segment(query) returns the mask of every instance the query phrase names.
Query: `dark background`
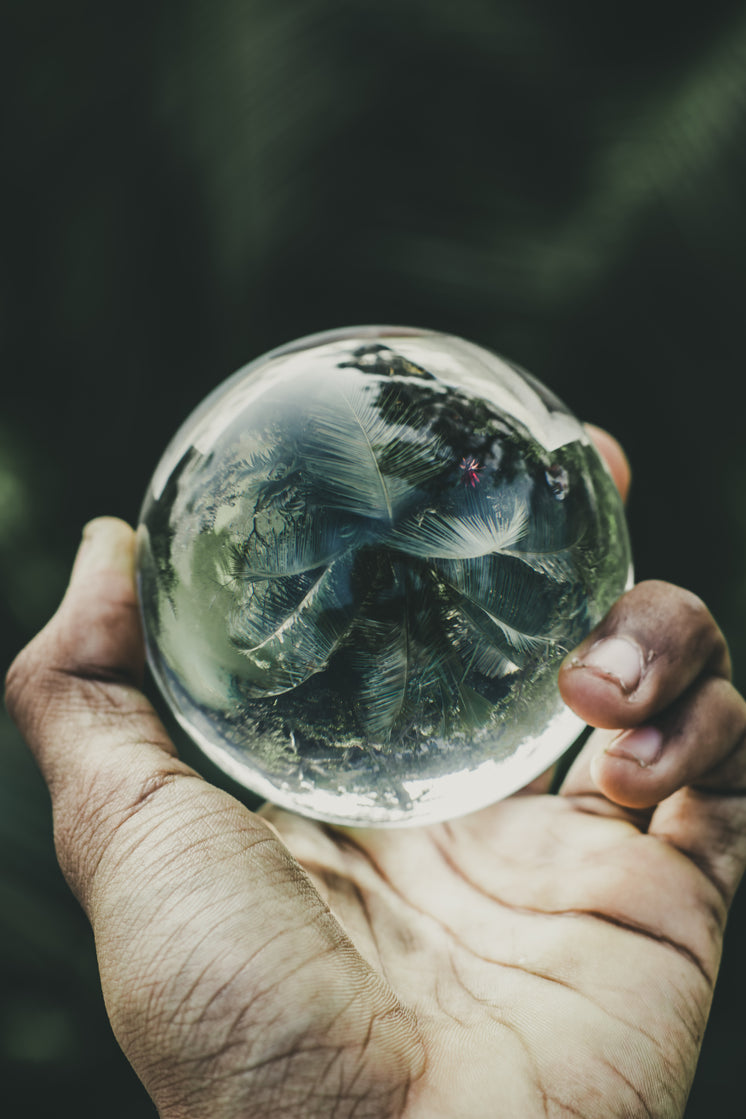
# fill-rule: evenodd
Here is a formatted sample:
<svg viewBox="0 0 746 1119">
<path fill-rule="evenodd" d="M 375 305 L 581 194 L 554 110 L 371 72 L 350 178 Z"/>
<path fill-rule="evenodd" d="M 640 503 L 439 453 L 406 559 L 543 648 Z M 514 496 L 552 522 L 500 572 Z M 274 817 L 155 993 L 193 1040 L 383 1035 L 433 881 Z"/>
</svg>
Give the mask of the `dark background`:
<svg viewBox="0 0 746 1119">
<path fill-rule="evenodd" d="M 454 331 L 496 349 L 533 371 L 585 418 L 610 428 L 627 446 L 636 473 L 629 513 L 638 576 L 680 582 L 705 598 L 731 642 L 740 688 L 746 684 L 746 451 L 744 447 L 744 283 L 746 279 L 746 5 L 728 0 L 700 4 L 577 0 L 135 0 L 126 6 L 81 0 L 13 0 L 5 20 L 3 194 L 0 408 L 0 652 L 4 663 L 44 623 L 59 599 L 84 521 L 104 512 L 134 520 L 149 477 L 175 427 L 208 390 L 251 357 L 303 333 L 355 323 L 392 322 Z M 110 1035 L 102 1007 L 90 931 L 55 867 L 46 792 L 15 731 L 3 715 L 0 734 L 0 1083 L 14 1115 L 131 1118 L 155 1114 Z M 743 1116 L 746 901 L 740 896 L 729 929 L 721 981 L 687 1118 Z"/>
</svg>

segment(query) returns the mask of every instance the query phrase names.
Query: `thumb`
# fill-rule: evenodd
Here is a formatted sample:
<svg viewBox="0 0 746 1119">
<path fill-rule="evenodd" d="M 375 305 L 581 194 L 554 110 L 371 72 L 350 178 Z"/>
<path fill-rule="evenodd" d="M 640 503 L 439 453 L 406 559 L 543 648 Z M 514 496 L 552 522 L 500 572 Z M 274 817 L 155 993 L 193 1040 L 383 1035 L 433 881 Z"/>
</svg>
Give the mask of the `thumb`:
<svg viewBox="0 0 746 1119">
<path fill-rule="evenodd" d="M 213 1115 L 217 1095 L 236 1102 L 235 1114 L 262 1113 L 262 1104 L 276 1098 L 295 1061 L 333 1051 L 341 1056 L 328 1061 L 328 1077 L 350 1076 L 350 1084 L 374 1083 L 382 1068 L 402 1092 L 417 1050 L 410 1020 L 386 983 L 365 962 L 272 829 L 221 790 L 211 787 L 180 761 L 156 713 L 138 689 L 144 659 L 134 574 L 134 532 L 120 520 L 100 519 L 87 527 L 66 595 L 55 617 L 16 659 L 7 676 L 7 704 L 36 757 L 52 796 L 57 851 L 62 869 L 93 924 L 105 998 L 115 1035 L 163 1114 Z"/>
<path fill-rule="evenodd" d="M 144 670 L 144 651 L 134 573 L 135 533 L 126 523 L 113 518 L 99 518 L 86 527 L 66 593 L 56 615 L 14 661 L 6 678 L 6 705 L 33 752 L 52 796 L 58 857 L 68 881 L 87 909 L 94 878 L 93 863 L 117 826 L 119 817 L 143 804 L 158 787 L 177 777 L 199 782 L 197 775 L 177 759 L 175 748 L 152 706 L 139 690 Z"/>
<path fill-rule="evenodd" d="M 244 853 L 255 843 L 267 849 L 252 867 L 257 879 L 277 871 L 274 861 L 293 862 L 269 825 L 222 791 L 211 786 L 180 759 L 158 715 L 139 688 L 144 668 L 144 651 L 134 569 L 135 533 L 126 523 L 113 518 L 99 518 L 86 527 L 65 596 L 55 616 L 13 662 L 6 678 L 6 704 L 34 755 L 51 794 L 57 852 L 63 872 L 94 924 L 104 892 L 121 886 L 121 865 L 136 830 L 138 872 L 157 850 L 158 867 L 149 868 L 157 877 L 165 853 L 177 858 L 204 834 L 210 837 L 210 860 L 232 852 L 236 842 Z"/>
</svg>

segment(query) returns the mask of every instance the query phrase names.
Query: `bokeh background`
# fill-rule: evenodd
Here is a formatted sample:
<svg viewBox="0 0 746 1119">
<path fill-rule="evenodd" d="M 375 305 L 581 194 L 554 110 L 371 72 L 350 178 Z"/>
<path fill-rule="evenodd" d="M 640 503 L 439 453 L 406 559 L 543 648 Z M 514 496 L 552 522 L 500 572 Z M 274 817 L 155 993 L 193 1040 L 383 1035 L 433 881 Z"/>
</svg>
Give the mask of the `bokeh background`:
<svg viewBox="0 0 746 1119">
<path fill-rule="evenodd" d="M 12 0 L 6 7 L 3 170 L 2 345 L 0 412 L 0 653 L 4 663 L 44 623 L 59 599 L 84 521 L 102 512 L 135 519 L 150 474 L 175 427 L 212 386 L 260 352 L 305 333 L 354 323 L 393 322 L 451 330 L 496 349 L 533 371 L 584 417 L 615 431 L 627 447 L 636 473 L 629 513 L 639 578 L 658 577 L 690 587 L 707 601 L 731 642 L 740 688 L 746 684 L 746 448 L 744 444 L 744 291 L 746 268 L 746 5 L 730 0 L 701 4 L 647 0 L 225 0 L 132 0 L 126 5 L 78 0 Z M 155 1113 L 110 1034 L 100 997 L 91 935 L 55 866 L 46 793 L 21 741 L 4 714 L 0 723 L 0 1085 L 11 1114 L 140 1119 Z M 746 903 L 741 895 L 730 923 L 721 979 L 687 1118 L 743 1116 Z"/>
</svg>

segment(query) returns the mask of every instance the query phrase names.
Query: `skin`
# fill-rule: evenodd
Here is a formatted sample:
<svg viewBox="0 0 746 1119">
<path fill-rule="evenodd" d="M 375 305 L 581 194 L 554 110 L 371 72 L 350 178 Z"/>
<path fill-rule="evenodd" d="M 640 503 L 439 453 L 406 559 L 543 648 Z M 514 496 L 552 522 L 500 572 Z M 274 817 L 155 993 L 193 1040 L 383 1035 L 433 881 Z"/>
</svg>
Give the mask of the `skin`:
<svg viewBox="0 0 746 1119">
<path fill-rule="evenodd" d="M 658 581 L 636 585 L 565 663 L 559 676 L 563 698 L 596 730 L 555 796 L 546 794 L 551 775 L 479 814 L 418 830 L 346 830 L 322 825 L 270 807 L 258 816 L 184 766 L 140 688 L 145 660 L 133 577 L 134 533 L 125 523 L 105 517 L 88 525 L 65 598 L 53 620 L 16 659 L 7 678 L 7 703 L 33 751 L 51 792 L 59 863 L 94 927 L 104 997 L 116 1037 L 165 1119 L 298 1117 L 442 1119 L 682 1116 L 709 1011 L 726 916 L 746 860 L 746 704 L 732 687 L 726 643 L 704 605 L 690 593 Z M 610 436 L 592 431 L 623 494 L 630 483 L 626 458 Z"/>
</svg>

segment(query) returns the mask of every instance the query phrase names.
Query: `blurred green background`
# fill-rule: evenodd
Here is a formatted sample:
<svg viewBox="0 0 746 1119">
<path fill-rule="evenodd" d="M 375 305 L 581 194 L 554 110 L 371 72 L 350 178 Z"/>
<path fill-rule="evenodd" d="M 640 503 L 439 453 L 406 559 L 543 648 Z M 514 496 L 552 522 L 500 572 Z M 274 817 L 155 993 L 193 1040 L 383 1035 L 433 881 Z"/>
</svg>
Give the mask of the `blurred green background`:
<svg viewBox="0 0 746 1119">
<path fill-rule="evenodd" d="M 746 5 L 729 0 L 695 3 L 567 0 L 138 0 L 125 4 L 14 0 L 6 6 L 2 360 L 0 418 L 0 639 L 4 663 L 44 623 L 59 599 L 84 521 L 104 512 L 135 520 L 149 476 L 177 424 L 213 385 L 265 349 L 317 329 L 379 321 L 448 329 L 494 348 L 533 371 L 582 415 L 619 435 L 636 471 L 629 514 L 638 575 L 682 583 L 706 599 L 731 643 L 740 688 L 746 684 L 746 456 L 743 405 L 746 256 Z M 0 1083 L 15 1116 L 148 1117 L 155 1113 L 111 1037 L 101 1003 L 90 931 L 55 867 L 46 792 L 14 729 L 3 715 L 0 733 Z M 743 1116 L 746 901 L 741 897 L 732 917 L 718 994 L 687 1118 Z"/>
</svg>

